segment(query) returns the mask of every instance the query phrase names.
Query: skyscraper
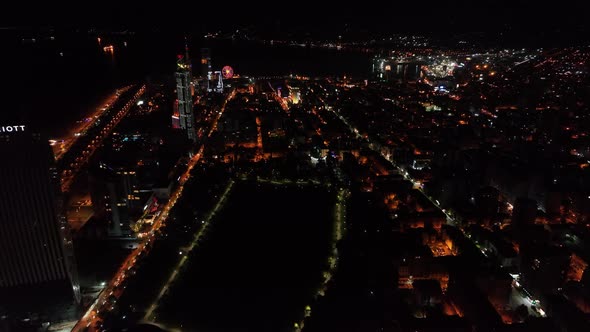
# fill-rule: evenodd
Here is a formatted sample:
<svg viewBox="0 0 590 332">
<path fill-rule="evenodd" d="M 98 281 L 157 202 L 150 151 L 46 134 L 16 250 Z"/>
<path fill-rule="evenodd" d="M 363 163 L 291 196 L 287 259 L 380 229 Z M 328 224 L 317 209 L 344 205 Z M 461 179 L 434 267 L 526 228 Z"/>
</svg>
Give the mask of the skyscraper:
<svg viewBox="0 0 590 332">
<path fill-rule="evenodd" d="M 201 48 L 201 68 L 200 77 L 201 75 L 202 88 L 206 91 L 210 91 L 210 84 L 212 69 L 211 61 L 210 50 L 209 48 Z"/>
<path fill-rule="evenodd" d="M 203 78 L 207 78 L 210 71 L 211 72 L 212 71 L 211 58 L 210 49 L 208 48 L 202 48 L 201 51 L 201 77 Z"/>
<path fill-rule="evenodd" d="M 190 60 L 188 56 L 188 47 L 185 56 L 181 55 L 178 55 L 176 76 L 176 88 L 177 92 L 180 127 L 186 132 L 188 139 L 194 142 L 196 141 L 195 123 L 193 111 L 193 104 L 191 84 L 192 80 L 191 67 Z"/>
<path fill-rule="evenodd" d="M 96 217 L 103 219 L 108 223 L 107 231 L 109 236 L 116 237 L 125 237 L 131 235 L 131 219 L 141 208 L 139 193 L 137 174 L 134 166 L 130 165 L 119 165 L 100 162 L 99 167 L 92 171 L 91 184 L 92 186 L 91 195 Z"/>
<path fill-rule="evenodd" d="M 55 167 L 54 157 L 47 141 L 28 131 L 27 126 L 19 126 L 19 131 L 7 131 L 0 133 L 0 154 L 4 157 L 0 167 L 0 305 L 11 310 L 21 305 L 26 307 L 30 311 L 37 310 L 45 314 L 43 305 L 57 307 L 61 300 L 72 303 L 72 297 L 79 302 L 79 289 L 68 225 L 63 211 L 59 175 Z"/>
</svg>

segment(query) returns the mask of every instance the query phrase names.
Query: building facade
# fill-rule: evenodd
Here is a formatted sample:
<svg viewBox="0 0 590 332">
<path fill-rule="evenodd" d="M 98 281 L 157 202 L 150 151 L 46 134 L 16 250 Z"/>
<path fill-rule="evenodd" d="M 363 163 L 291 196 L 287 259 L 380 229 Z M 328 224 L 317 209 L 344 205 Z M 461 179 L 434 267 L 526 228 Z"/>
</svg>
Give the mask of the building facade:
<svg viewBox="0 0 590 332">
<path fill-rule="evenodd" d="M 211 56 L 210 49 L 208 48 L 202 48 L 201 51 L 201 72 L 200 74 L 202 78 L 208 78 L 209 73 L 212 72 Z"/>
<path fill-rule="evenodd" d="M 192 87 L 191 89 L 192 78 L 190 61 L 187 54 L 186 56 L 178 55 L 177 70 L 175 74 L 179 116 L 180 128 L 185 131 L 188 139 L 194 142 L 196 139 L 195 122 L 193 108 Z"/>
<path fill-rule="evenodd" d="M 55 283 L 69 285 L 76 300 L 79 301 L 79 290 L 72 243 L 67 222 L 65 217 L 60 189 L 60 178 L 55 166 L 53 154 L 48 143 L 39 136 L 28 132 L 25 127 L 24 132 L 0 134 L 0 153 L 6 157 L 0 165 L 0 229 L 0 290 L 15 288 L 23 290 L 41 286 L 46 287 Z"/>
<path fill-rule="evenodd" d="M 135 168 L 131 167 L 114 166 L 101 162 L 98 169 L 92 171 L 91 183 L 92 191 L 91 195 L 96 217 L 106 220 L 107 232 L 110 237 L 127 237 L 131 235 L 132 217 L 137 215 L 141 208 L 141 200 L 139 196 L 139 183 Z"/>
</svg>

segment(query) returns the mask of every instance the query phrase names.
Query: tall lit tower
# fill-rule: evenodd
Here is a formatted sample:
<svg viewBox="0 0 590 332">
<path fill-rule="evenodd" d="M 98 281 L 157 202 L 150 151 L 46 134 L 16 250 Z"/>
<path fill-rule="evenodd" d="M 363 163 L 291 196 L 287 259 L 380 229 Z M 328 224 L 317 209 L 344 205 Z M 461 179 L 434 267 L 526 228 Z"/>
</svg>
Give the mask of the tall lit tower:
<svg viewBox="0 0 590 332">
<path fill-rule="evenodd" d="M 176 77 L 176 85 L 178 104 L 180 127 L 186 132 L 188 139 L 194 142 L 196 141 L 195 122 L 193 111 L 193 104 L 191 84 L 192 82 L 192 76 L 191 72 L 192 68 L 188 52 L 188 46 L 185 42 L 185 55 L 178 55 Z"/>
<path fill-rule="evenodd" d="M 65 217 L 60 189 L 60 176 L 56 169 L 53 154 L 47 141 L 29 131 L 25 125 L 18 125 L 0 133 L 0 154 L 6 157 L 0 165 L 0 267 L 0 307 L 16 308 L 22 301 L 30 310 L 35 305 L 40 312 L 51 311 L 62 301 L 72 301 L 72 296 L 79 302 L 79 287 L 68 224 Z"/>
<path fill-rule="evenodd" d="M 210 50 L 209 48 L 201 48 L 201 66 L 200 75 L 203 81 L 203 88 L 207 91 L 209 91 L 210 87 L 211 74 L 212 68 Z"/>
<path fill-rule="evenodd" d="M 202 48 L 201 51 L 201 77 L 205 79 L 212 70 L 211 57 L 210 49 L 208 48 Z"/>
</svg>

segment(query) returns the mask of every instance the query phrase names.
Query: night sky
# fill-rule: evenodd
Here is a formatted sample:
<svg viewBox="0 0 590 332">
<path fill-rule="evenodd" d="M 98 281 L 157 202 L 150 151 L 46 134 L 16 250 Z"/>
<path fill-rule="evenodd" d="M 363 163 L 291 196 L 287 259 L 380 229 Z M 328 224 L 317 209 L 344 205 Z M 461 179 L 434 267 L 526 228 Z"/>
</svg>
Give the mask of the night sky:
<svg viewBox="0 0 590 332">
<path fill-rule="evenodd" d="M 238 26 L 253 26 L 258 29 L 275 30 L 305 29 L 314 32 L 337 30 L 347 27 L 358 30 L 402 32 L 471 31 L 503 31 L 511 29 L 532 31 L 539 30 L 578 30 L 587 26 L 584 16 L 590 6 L 584 1 L 567 0 L 555 1 L 549 6 L 545 2 L 525 0 L 474 1 L 458 0 L 436 1 L 386 1 L 356 1 L 354 6 L 307 0 L 297 1 L 243 1 L 238 4 L 220 1 L 201 1 L 179 2 L 175 1 L 157 2 L 157 7 L 145 2 L 135 2 L 131 4 L 121 1 L 80 2 L 76 5 L 47 2 L 33 5 L 27 2 L 14 2 L 14 8 L 5 8 L 0 15 L 4 26 L 38 26 L 42 25 L 65 26 L 93 26 L 107 28 L 115 28 L 206 31 L 216 29 L 229 29 Z"/>
<path fill-rule="evenodd" d="M 352 6 L 307 0 L 243 1 L 238 4 L 219 1 L 160 1 L 155 7 L 146 1 L 131 4 L 126 1 L 79 2 L 75 5 L 52 2 L 33 3 L 22 1 L 14 2 L 0 12 L 0 41 L 6 50 L 0 54 L 0 67 L 5 83 L 2 91 L 13 98 L 5 98 L 5 109 L 22 109 L 22 100 L 28 98 L 24 88 L 33 77 L 46 74 L 38 72 L 27 63 L 29 54 L 23 54 L 20 39 L 36 36 L 36 31 L 65 30 L 76 30 L 82 32 L 95 28 L 99 31 L 132 31 L 150 33 L 161 32 L 167 35 L 189 34 L 196 37 L 205 32 L 247 30 L 249 35 L 264 39 L 328 39 L 333 40 L 339 36 L 344 40 L 364 41 L 388 36 L 392 33 L 427 33 L 453 44 L 456 36 L 463 33 L 485 33 L 471 35 L 469 39 L 489 46 L 524 47 L 549 47 L 587 44 L 590 40 L 586 15 L 590 6 L 587 1 L 563 0 L 548 6 L 538 1 L 513 0 L 485 1 L 450 0 L 446 1 L 381 1 L 358 1 Z M 19 116 L 17 112 L 3 112 L 2 116 Z M 10 39 L 1 39 L 10 35 Z"/>
</svg>

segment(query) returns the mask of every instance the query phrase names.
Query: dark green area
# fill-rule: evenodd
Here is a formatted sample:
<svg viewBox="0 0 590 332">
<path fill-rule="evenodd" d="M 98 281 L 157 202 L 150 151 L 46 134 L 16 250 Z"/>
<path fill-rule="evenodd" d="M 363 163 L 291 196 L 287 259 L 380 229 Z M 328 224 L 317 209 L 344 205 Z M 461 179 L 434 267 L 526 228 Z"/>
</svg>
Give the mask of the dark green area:
<svg viewBox="0 0 590 332">
<path fill-rule="evenodd" d="M 237 183 L 226 206 L 213 222 L 211 229 L 198 249 L 191 253 L 188 265 L 162 300 L 157 315 L 157 321 L 163 321 L 168 326 L 180 327 L 184 330 L 209 331 L 286 331 L 291 329 L 295 321 L 301 318 L 305 305 L 311 302 L 316 288 L 320 284 L 327 257 L 329 253 L 333 218 L 334 195 L 319 186 L 276 186 L 242 182 Z"/>
</svg>

